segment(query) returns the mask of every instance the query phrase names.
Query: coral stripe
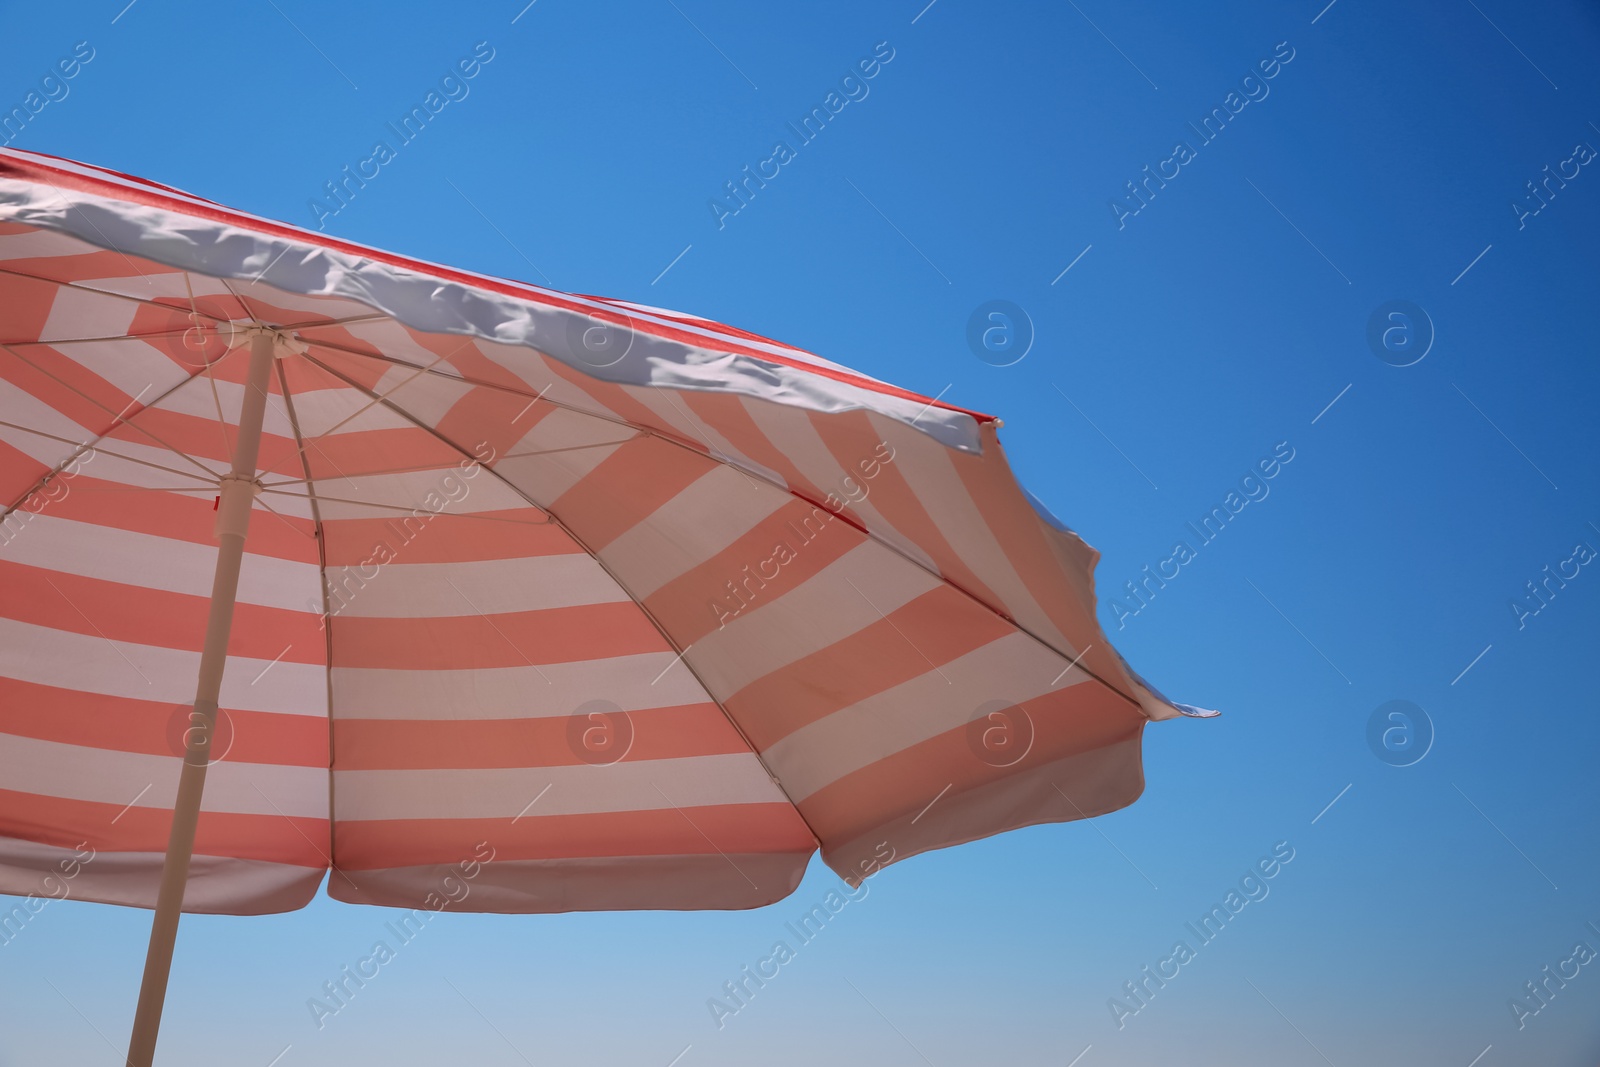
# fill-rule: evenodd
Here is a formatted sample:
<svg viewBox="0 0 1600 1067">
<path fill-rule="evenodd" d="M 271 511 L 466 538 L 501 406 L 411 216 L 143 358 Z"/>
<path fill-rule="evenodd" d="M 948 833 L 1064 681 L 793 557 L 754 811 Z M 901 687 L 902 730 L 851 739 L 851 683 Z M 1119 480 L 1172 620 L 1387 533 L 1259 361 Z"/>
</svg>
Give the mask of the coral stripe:
<svg viewBox="0 0 1600 1067">
<path fill-rule="evenodd" d="M 974 729 L 970 726 L 949 730 L 844 776 L 808 797 L 799 807 L 807 821 L 824 841 L 848 841 L 869 832 L 873 826 L 906 815 L 915 815 L 945 790 L 956 794 L 1067 756 L 1099 749 L 1136 735 L 1146 720 L 1123 698 L 1093 684 L 1072 686 L 1022 703 L 1033 726 L 1033 742 L 1024 759 L 1002 768 L 986 763 L 975 750 Z M 1062 819 L 1072 817 L 1063 803 Z"/>
<path fill-rule="evenodd" d="M 518 719 L 424 720 L 337 719 L 334 725 L 334 747 L 338 754 L 337 770 L 546 767 L 606 764 L 612 755 L 607 745 L 628 743 L 624 757 L 630 761 L 682 758 L 699 755 L 744 753 L 749 749 L 715 703 L 635 710 L 624 714 L 604 709 L 586 713 L 581 706 L 568 716 Z"/>
<path fill-rule="evenodd" d="M 48 797 L 0 789 L 0 836 L 71 848 L 85 841 L 100 852 L 165 852 L 170 831 L 171 811 L 132 805 L 121 812 L 115 804 Z M 209 812 L 201 810 L 195 843 L 194 854 L 269 861 L 315 868 L 327 866 L 328 820 L 315 818 Z"/>
<path fill-rule="evenodd" d="M 538 817 L 536 808 L 523 818 L 337 821 L 334 830 L 339 846 L 339 867 L 355 871 L 434 863 L 455 863 L 470 855 L 477 841 L 490 841 L 498 859 L 563 859 L 610 856 L 809 852 L 816 843 L 793 807 L 785 803 L 770 803 Z"/>
<path fill-rule="evenodd" d="M 668 644 L 634 603 L 609 603 L 559 609 L 427 619 L 401 619 L 336 616 L 331 625 L 335 664 L 340 667 L 424 670 L 505 667 L 577 661 L 661 650 Z"/>
<path fill-rule="evenodd" d="M 0 587 L 7 591 L 0 603 L 0 617 L 61 630 L 158 647 L 199 651 L 204 641 L 209 605 L 207 598 L 79 576 L 0 560 Z M 318 615 L 239 602 L 229 644 L 229 655 L 302 663 L 324 664 L 324 647 Z"/>
<path fill-rule="evenodd" d="M 181 754 L 189 705 L 115 697 L 0 677 L 0 733 L 80 746 L 151 755 Z M 224 723 L 214 736 L 213 756 L 244 763 L 310 767 L 328 767 L 328 724 L 324 717 L 222 708 Z"/>
</svg>

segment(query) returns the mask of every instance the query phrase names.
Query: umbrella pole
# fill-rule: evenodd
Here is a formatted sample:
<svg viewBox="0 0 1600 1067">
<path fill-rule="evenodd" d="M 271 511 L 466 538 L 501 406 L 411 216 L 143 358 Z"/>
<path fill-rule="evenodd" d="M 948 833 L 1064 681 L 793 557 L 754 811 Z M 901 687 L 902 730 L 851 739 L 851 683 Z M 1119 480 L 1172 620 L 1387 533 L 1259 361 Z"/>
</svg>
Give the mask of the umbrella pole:
<svg viewBox="0 0 1600 1067">
<path fill-rule="evenodd" d="M 186 738 L 187 748 L 180 776 L 140 993 L 126 1062 L 129 1067 L 149 1067 L 152 1063 L 195 837 L 227 651 L 250 511 L 257 490 L 256 467 L 269 378 L 276 336 L 260 328 L 250 335 L 250 361 L 231 473 L 221 480 L 216 530 L 219 542 L 207 629 L 199 668 L 197 690 Z"/>
</svg>

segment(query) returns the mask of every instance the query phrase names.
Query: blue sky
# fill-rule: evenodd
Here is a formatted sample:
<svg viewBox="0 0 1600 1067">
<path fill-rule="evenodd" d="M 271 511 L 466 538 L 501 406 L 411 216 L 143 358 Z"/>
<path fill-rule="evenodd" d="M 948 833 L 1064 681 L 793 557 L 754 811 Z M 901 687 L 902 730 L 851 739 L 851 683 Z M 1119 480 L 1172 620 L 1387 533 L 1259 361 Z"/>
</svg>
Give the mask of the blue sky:
<svg viewBox="0 0 1600 1067">
<path fill-rule="evenodd" d="M 1147 792 L 1135 806 L 1094 822 L 1029 829 L 888 868 L 720 1031 L 705 1005 L 838 881 L 817 861 L 795 897 L 760 912 L 439 918 L 320 1032 L 304 1002 L 380 937 L 387 913 L 320 900 L 303 913 L 260 919 L 186 918 L 159 1053 L 163 1064 L 386 1063 L 807 1064 L 852 1054 L 886 1064 L 1583 1064 L 1600 1057 L 1600 962 L 1585 966 L 1520 1027 L 1508 1002 L 1584 941 L 1600 952 L 1600 862 L 1595 851 L 1600 568 L 1585 566 L 1520 626 L 1511 602 L 1582 543 L 1600 551 L 1595 306 L 1600 169 L 1574 148 L 1600 149 L 1600 18 L 1591 4 L 1516 6 L 1502 1 L 1171 4 L 818 3 L 778 10 L 694 0 L 386 7 L 382 17 L 294 0 L 112 3 L 11 9 L 0 45 L 0 104 L 8 111 L 83 40 L 94 55 L 12 143 L 144 175 L 262 215 L 315 226 L 314 197 L 385 138 L 398 150 L 324 227 L 342 237 L 494 274 L 689 311 L 790 342 L 896 383 L 1004 417 L 1007 452 L 1026 486 L 1100 551 L 1101 621 L 1134 666 L 1175 699 L 1224 710 L 1221 719 L 1154 724 L 1146 733 Z M 0 952 L 0 1063 L 116 1063 L 131 1017 L 149 914 L 70 901 L 52 905 Z M 1281 841 L 1295 857 L 1119 1029 L 1110 1001 L 1151 966 Z M 1109 602 L 1284 442 L 1294 458 L 1135 615 L 1121 618 Z M 1432 744 L 1415 764 L 1369 746 L 1369 719 L 1396 699 L 1424 710 Z M 420 134 L 403 146 L 389 129 L 482 41 L 493 54 Z M 972 314 L 995 299 L 1020 307 L 1024 358 L 982 358 L 967 342 Z M 877 48 L 893 54 L 818 137 L 803 145 L 790 129 Z M 1433 342 L 1420 362 L 1368 342 L 1369 318 L 1395 300 L 1412 308 L 1396 325 Z M 737 213 L 711 203 L 781 140 L 795 151 Z M 1192 151 L 1141 206 L 1124 186 L 1166 165 L 1180 140 Z M 1570 176 L 1543 205 L 1525 187 L 1548 167 Z M 1230 119 L 1208 144 L 1190 128 L 1217 107 Z"/>
</svg>

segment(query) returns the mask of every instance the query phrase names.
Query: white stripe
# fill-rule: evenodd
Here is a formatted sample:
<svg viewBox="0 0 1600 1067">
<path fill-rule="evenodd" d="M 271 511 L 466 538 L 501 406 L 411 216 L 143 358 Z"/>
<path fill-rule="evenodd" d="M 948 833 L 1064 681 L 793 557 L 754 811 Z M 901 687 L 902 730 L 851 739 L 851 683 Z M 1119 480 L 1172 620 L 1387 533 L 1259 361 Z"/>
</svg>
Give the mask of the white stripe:
<svg viewBox="0 0 1600 1067">
<path fill-rule="evenodd" d="M 62 863 L 78 860 L 77 875 L 70 881 L 70 898 L 151 908 L 155 904 L 165 852 L 98 851 L 87 864 L 76 850 L 11 839 L 0 839 L 0 892 L 16 895 L 49 896 L 52 889 L 60 893 L 60 872 L 75 869 Z M 183 903 L 186 910 L 240 914 L 295 910 L 304 906 L 315 893 L 325 872 L 320 867 L 196 854 L 192 861 Z"/>
<path fill-rule="evenodd" d="M 364 431 L 415 428 L 412 423 L 362 392 L 344 386 L 292 391 L 294 412 L 303 437 L 310 438 Z"/>
<path fill-rule="evenodd" d="M 938 578 L 907 564 L 882 545 L 867 540 L 792 590 L 766 603 L 758 599 L 743 613 L 695 643 L 692 661 L 710 691 L 725 699 L 768 674 L 841 641 L 883 618 L 878 612 L 889 613 L 943 584 Z"/>
<path fill-rule="evenodd" d="M 377 573 L 368 579 L 351 567 L 330 569 L 328 576 L 333 589 L 350 589 L 339 616 L 418 619 L 486 615 L 630 601 L 629 595 L 585 552 L 498 560 L 440 563 L 401 563 L 377 564 Z M 395 553 L 403 559 L 403 547 Z"/>
<path fill-rule="evenodd" d="M 613 423 L 620 418 L 616 413 L 578 385 L 555 373 L 551 368 L 551 362 L 537 352 L 524 348 L 491 342 L 480 339 L 474 341 L 474 346 L 480 354 L 505 369 L 524 383 L 532 396 L 548 389 L 544 394 L 547 399 L 565 409 L 595 415 Z"/>
<path fill-rule="evenodd" d="M 209 424 L 205 438 L 205 456 L 214 457 L 213 466 L 228 466 L 228 461 L 223 458 L 224 434 L 217 427 L 217 415 L 219 404 L 229 430 L 227 441 L 233 440 L 241 415 L 245 386 L 218 375 L 215 380 L 216 397 L 212 393 L 212 383 L 207 375 L 198 373 L 151 407 L 156 410 L 172 412 L 200 419 Z M 281 439 L 277 441 L 263 440 L 262 447 L 265 458 L 294 441 L 294 431 L 280 395 L 270 392 L 264 412 L 263 433 Z M 136 342 L 113 342 L 103 345 L 74 345 L 65 350 L 69 355 L 78 355 L 82 350 L 103 349 L 113 361 L 128 353 Z M 238 361 L 242 349 L 235 349 L 222 360 Z M 143 412 L 133 416 L 130 421 L 138 424 Z M 150 346 L 137 342 L 140 346 L 151 351 Z"/>
<path fill-rule="evenodd" d="M 603 767 L 584 765 L 518 768 L 334 771 L 340 822 L 363 820 L 512 818 L 546 787 L 550 790 L 526 816 L 528 820 L 575 814 L 686 809 L 710 805 L 769 803 L 787 803 L 782 793 L 753 754 L 747 752 L 655 760 L 626 760 Z"/>
<path fill-rule="evenodd" d="M 618 446 L 610 443 L 626 440 L 636 432 L 630 428 L 574 411 L 559 409 L 547 414 L 520 440 L 493 463 L 494 470 L 536 501 L 548 506 L 585 477 L 616 451 Z M 544 454 L 518 456 L 518 452 Z"/>
<path fill-rule="evenodd" d="M 50 312 L 37 338 L 45 342 L 67 339 L 122 336 L 127 332 L 139 308 L 136 304 L 62 285 L 57 288 L 52 299 Z M 7 258 L 4 245 L 0 243 L 0 259 Z M 28 237 L 47 236 L 43 231 L 36 231 Z M 168 361 L 169 370 L 177 373 L 177 369 Z M 10 237 L 3 241 L 13 241 L 18 238 Z"/>
<path fill-rule="evenodd" d="M 61 345 L 53 350 L 62 357 L 109 383 L 130 398 L 143 395 L 142 402 L 148 404 L 156 397 L 184 379 L 186 371 L 172 359 L 145 341 L 129 339 L 94 341 Z M 113 415 L 107 413 L 104 420 L 109 423 Z M 214 405 L 209 416 L 215 421 Z M 72 291 L 62 290 L 63 296 Z"/>
<path fill-rule="evenodd" d="M 73 284 L 145 300 L 163 297 L 182 302 L 169 308 L 181 328 L 190 326 L 188 300 L 191 289 L 195 297 L 221 296 L 234 308 L 234 314 L 241 314 L 238 303 L 221 280 L 203 273 L 189 273 L 186 279 L 184 272 L 146 260 L 146 265 L 152 268 L 152 273 L 114 276 L 78 281 Z M 82 253 L 101 252 L 99 248 L 84 245 Z M 126 306 L 127 301 L 115 301 Z"/>
<path fill-rule="evenodd" d="M 87 443 L 91 436 L 89 432 L 45 402 L 7 380 L 0 377 L 0 412 L 5 422 L 40 432 L 34 433 L 0 426 L 0 437 L 17 450 L 53 467 L 72 453 L 75 445 L 41 436 L 46 433 L 76 443 Z"/>
<path fill-rule="evenodd" d="M 476 387 L 448 376 L 448 363 L 440 363 L 432 369 L 443 373 L 419 373 L 416 367 L 391 365 L 371 387 L 372 393 L 389 401 L 423 426 L 434 428 L 461 399 Z M 432 364 L 439 357 L 429 352 L 421 352 L 411 358 L 421 360 L 420 367 Z M 394 354 L 390 348 L 381 348 L 387 354 Z"/>
<path fill-rule="evenodd" d="M 680 668 L 663 672 L 677 657 L 673 652 L 658 652 L 538 666 L 448 670 L 413 670 L 333 667 L 332 676 L 333 699 L 339 719 L 428 720 L 548 718 L 570 716 L 589 701 L 609 701 L 627 711 L 705 703 L 711 700 L 690 671 Z"/>
<path fill-rule="evenodd" d="M 33 395 L 0 377 L 0 411 L 5 421 L 37 432 L 0 426 L 0 439 L 19 451 L 52 468 L 60 465 L 71 455 L 77 444 L 89 444 L 95 435 Z M 203 470 L 166 447 L 154 444 L 136 430 L 124 429 L 127 439 L 102 439 L 96 446 L 144 463 L 181 471 L 185 475 L 176 475 L 99 452 L 81 464 L 80 471 L 95 478 L 131 485 L 174 486 L 195 480 L 184 476 L 205 477 Z M 195 481 L 197 488 L 206 488 L 202 483 Z M 108 424 L 112 414 L 104 416 Z M 53 438 L 65 438 L 70 444 Z"/>
<path fill-rule="evenodd" d="M 388 357 L 415 364 L 417 368 L 430 366 L 442 375 L 459 375 L 461 371 L 438 352 L 420 342 L 416 333 L 392 318 L 379 318 L 369 321 L 353 323 L 336 328 L 359 340 L 363 341 Z M 466 337 L 429 335 L 436 345 L 443 340 L 446 352 L 468 348 L 469 342 Z M 398 371 L 401 379 L 416 373 L 416 369 L 396 366 L 386 373 L 393 374 Z M 374 389 L 380 393 L 387 391 L 381 383 Z M 418 382 L 427 381 L 427 377 L 419 376 Z"/>
<path fill-rule="evenodd" d="M 0 676 L 83 692 L 187 706 L 194 700 L 200 653 L 117 641 L 114 649 L 108 640 L 94 633 L 81 634 L 0 618 Z M 226 708 L 324 717 L 328 711 L 325 672 L 323 666 L 282 661 L 252 684 L 272 660 L 229 655 L 219 704 Z"/>
<path fill-rule="evenodd" d="M 690 407 L 681 390 L 624 386 L 624 392 L 656 415 L 665 425 L 675 430 L 682 440 L 709 448 L 712 458 L 744 467 L 758 477 L 779 487 L 788 484 L 780 474 L 757 462 L 738 450 L 716 428 L 713 422 Z"/>
<path fill-rule="evenodd" d="M 768 747 L 763 754 L 791 797 L 799 803 L 836 780 L 922 742 L 971 722 L 984 705 L 998 699 L 1014 705 L 1051 690 L 1051 678 L 1059 671 L 1060 657 L 1029 637 L 1013 632 L 941 666 L 811 723 Z M 1065 684 L 1078 684 L 1089 679 L 1082 671 L 1074 671 Z"/>
<path fill-rule="evenodd" d="M 126 596 L 137 597 L 142 589 L 162 590 L 210 599 L 217 547 L 57 517 L 45 511 L 29 520 L 26 536 L 19 536 L 3 550 L 5 559 L 58 572 L 126 584 Z M 241 570 L 238 597 L 240 603 L 304 611 L 308 601 L 320 602 L 322 589 L 319 565 L 246 552 Z"/>
<path fill-rule="evenodd" d="M 102 251 L 74 238 L 52 231 L 34 229 L 20 233 L 0 235 L 0 260 L 57 258 Z"/>
<path fill-rule="evenodd" d="M 372 504 L 382 508 L 416 510 L 426 514 L 465 514 L 528 508 L 528 502 L 496 478 L 479 469 L 469 478 L 458 463 L 450 466 L 426 470 L 320 479 L 314 483 L 318 496 Z M 381 515 L 373 508 L 345 505 L 335 500 L 321 503 L 323 518 L 372 518 Z M 285 496 L 273 494 L 261 498 L 276 507 Z M 300 486 L 283 486 L 286 492 L 299 493 Z M 461 462 L 469 465 L 472 461 L 464 457 Z"/>
<path fill-rule="evenodd" d="M 259 495 L 253 505 L 253 522 L 270 523 L 281 528 L 279 519 L 266 511 L 268 506 L 279 516 L 310 521 L 313 517 L 309 498 L 303 495 L 303 482 L 281 487 L 285 492 Z M 309 530 L 299 532 L 305 534 L 308 547 L 312 543 Z M 363 510 L 363 517 L 372 517 L 373 511 L 369 508 Z M 215 501 L 216 491 L 210 490 L 209 494 Z M 329 517 L 326 507 L 322 513 L 323 518 Z"/>
<path fill-rule="evenodd" d="M 637 599 L 644 600 L 667 583 L 718 555 L 790 502 L 791 496 L 724 464 L 718 464 L 600 551 L 600 556 Z M 746 562 L 754 564 L 772 552 L 770 544 Z M 730 565 L 735 576 L 739 566 Z"/>
<path fill-rule="evenodd" d="M 170 811 L 174 806 L 181 766 L 180 758 L 93 748 L 0 733 L 0 780 L 9 790 L 62 799 L 125 805 L 130 797 L 147 787 L 136 807 Z M 328 818 L 328 772 L 326 768 L 241 763 L 223 759 L 212 764 L 207 772 L 201 810 L 210 812 L 315 818 Z"/>
</svg>

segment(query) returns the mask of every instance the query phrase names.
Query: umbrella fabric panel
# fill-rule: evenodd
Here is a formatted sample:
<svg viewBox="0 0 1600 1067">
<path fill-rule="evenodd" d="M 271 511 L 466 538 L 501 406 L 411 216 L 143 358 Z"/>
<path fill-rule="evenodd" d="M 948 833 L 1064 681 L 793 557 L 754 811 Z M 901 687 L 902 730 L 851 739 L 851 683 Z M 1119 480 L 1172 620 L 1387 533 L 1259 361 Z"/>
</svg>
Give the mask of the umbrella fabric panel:
<svg viewBox="0 0 1600 1067">
<path fill-rule="evenodd" d="M 1142 788 L 1137 745 L 1145 715 L 1140 706 L 970 594 L 871 537 L 848 519 L 710 455 L 707 445 L 668 437 L 666 428 L 620 441 L 577 413 L 539 403 L 525 414 L 535 427 L 493 466 L 497 473 L 560 520 L 683 652 L 683 661 L 735 721 L 843 874 L 859 868 L 864 841 L 873 856 L 892 851 L 898 858 L 1010 826 L 1095 815 L 1131 802 Z M 474 427 L 488 422 L 472 409 L 501 402 L 496 390 L 481 387 L 461 394 L 439 421 Z M 994 758 L 981 739 L 997 708 L 1017 730 L 1010 753 Z M 825 441 L 842 417 L 818 417 L 812 432 Z M 593 388 L 613 415 L 629 398 L 606 395 L 606 385 Z M 878 454 L 886 465 L 899 453 L 880 439 Z M 1039 772 L 1007 789 L 1002 783 L 1025 772 Z M 912 435 L 901 447 L 914 450 L 925 439 Z M 424 407 L 434 383 L 419 383 Z"/>
<path fill-rule="evenodd" d="M 524 458 L 544 453 L 501 432 L 456 444 L 446 436 L 508 425 L 532 436 L 548 410 L 494 411 L 505 395 L 408 375 L 385 381 L 389 367 L 324 369 L 316 345 L 303 360 L 286 361 L 289 403 L 310 483 L 273 489 L 310 509 L 317 519 L 327 579 L 326 619 L 333 715 L 334 870 L 329 893 L 352 902 L 421 907 L 441 891 L 441 871 L 491 855 L 472 883 L 470 909 L 528 912 L 603 907 L 751 907 L 782 898 L 796 885 L 816 844 L 783 794 L 650 617 L 580 543 L 493 467 L 500 450 Z M 415 343 L 461 345 L 445 338 L 419 338 Z"/>
<path fill-rule="evenodd" d="M 602 907 L 751 907 L 782 898 L 796 885 L 816 844 L 784 796 L 651 619 L 581 545 L 490 470 L 469 461 L 382 479 L 318 480 L 316 489 L 347 494 L 319 504 L 329 565 L 334 737 L 335 872 L 329 891 L 339 899 L 419 908 L 440 886 L 440 872 L 486 851 L 495 857 L 473 881 L 469 908 L 526 912 Z M 386 494 L 431 483 L 452 510 L 435 516 L 421 499 L 408 512 Z M 432 432 L 413 427 L 408 433 L 438 441 Z"/>
<path fill-rule="evenodd" d="M 168 312 L 117 295 L 2 276 L 0 398 L 4 405 L 4 545 L 0 549 L 0 870 L 7 892 L 51 894 L 69 864 L 75 897 L 149 906 L 159 877 L 205 626 L 215 554 L 212 471 L 225 468 L 228 443 L 214 412 L 238 405 L 241 386 L 226 360 L 208 377 L 193 378 L 196 356 L 171 347 L 176 335 L 146 341 L 121 338 L 130 330 L 164 331 Z M 255 511 L 213 754 L 224 762 L 213 768 L 199 825 L 189 907 L 197 911 L 256 912 L 298 908 L 315 892 L 328 856 L 326 666 L 317 613 L 296 602 L 321 588 L 311 527 L 262 509 Z M 95 264 L 51 259 L 67 276 L 111 290 L 141 286 L 144 274 L 121 256 L 89 252 Z M 39 271 L 43 263 L 7 254 L 6 267 Z M 0 235 L 0 255 L 16 251 L 18 234 Z M 93 278 L 95 269 L 115 269 L 111 278 Z"/>
</svg>

